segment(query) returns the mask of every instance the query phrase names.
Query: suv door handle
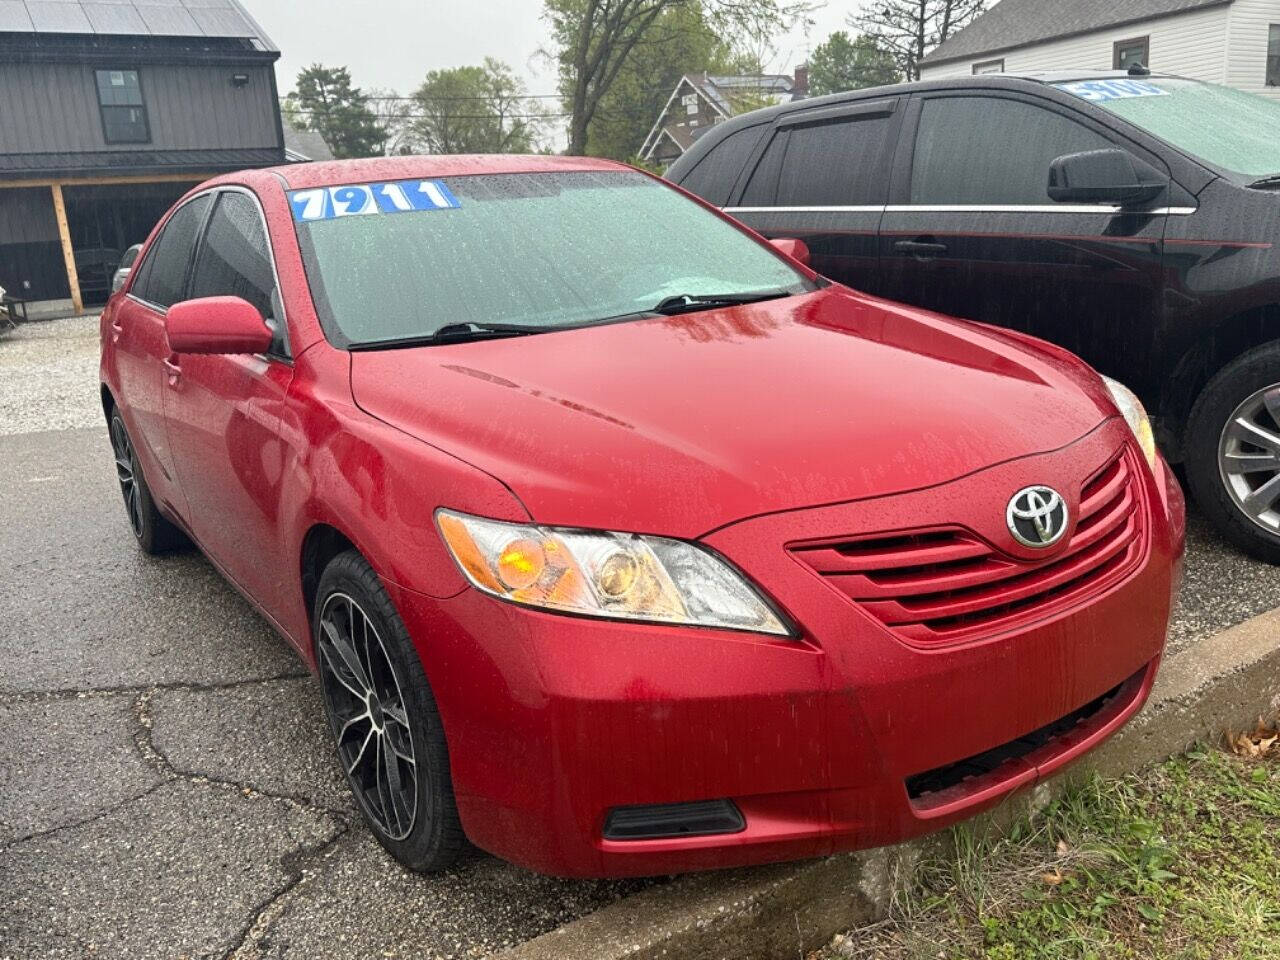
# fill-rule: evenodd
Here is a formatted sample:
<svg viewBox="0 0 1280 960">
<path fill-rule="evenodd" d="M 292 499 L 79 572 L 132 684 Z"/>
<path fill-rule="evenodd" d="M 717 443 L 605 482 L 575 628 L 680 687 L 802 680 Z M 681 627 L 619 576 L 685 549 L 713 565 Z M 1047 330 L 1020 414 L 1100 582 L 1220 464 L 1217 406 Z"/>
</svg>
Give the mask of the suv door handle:
<svg viewBox="0 0 1280 960">
<path fill-rule="evenodd" d="M 898 252 L 913 255 L 920 259 L 927 259 L 947 253 L 948 249 L 947 245 L 936 241 L 914 240 L 902 240 L 894 243 L 894 250 Z"/>
</svg>

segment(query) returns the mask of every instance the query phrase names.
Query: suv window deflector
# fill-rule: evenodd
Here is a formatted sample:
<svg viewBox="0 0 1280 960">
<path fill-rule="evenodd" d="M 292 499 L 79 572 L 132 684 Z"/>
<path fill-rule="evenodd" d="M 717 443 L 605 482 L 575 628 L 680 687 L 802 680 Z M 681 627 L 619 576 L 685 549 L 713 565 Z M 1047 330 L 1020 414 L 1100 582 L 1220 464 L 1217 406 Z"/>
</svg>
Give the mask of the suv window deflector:
<svg viewBox="0 0 1280 960">
<path fill-rule="evenodd" d="M 802 126 L 838 120 L 848 120 L 853 121 L 891 116 L 897 110 L 898 98 L 860 103 L 848 104 L 817 110 L 799 112 L 781 117 L 777 123 L 778 128 Z"/>
</svg>

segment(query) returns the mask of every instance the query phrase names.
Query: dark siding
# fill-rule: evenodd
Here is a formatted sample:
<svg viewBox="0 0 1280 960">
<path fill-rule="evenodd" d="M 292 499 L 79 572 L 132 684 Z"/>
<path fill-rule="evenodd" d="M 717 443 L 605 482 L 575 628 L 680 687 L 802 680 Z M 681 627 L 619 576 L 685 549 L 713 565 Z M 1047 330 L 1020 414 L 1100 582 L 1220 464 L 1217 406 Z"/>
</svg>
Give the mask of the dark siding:
<svg viewBox="0 0 1280 960">
<path fill-rule="evenodd" d="M 0 189 L 0 283 L 11 295 L 34 299 L 64 299 L 70 296 L 53 207 L 51 193 L 48 188 Z"/>
<path fill-rule="evenodd" d="M 139 70 L 152 136 L 150 147 L 164 151 L 212 148 L 277 148 L 281 146 L 273 98 L 271 66 L 148 64 L 123 60 L 116 66 Z M 107 144 L 104 139 L 94 80 L 94 67 L 86 64 L 0 63 L 0 152 L 21 154 L 84 151 L 146 149 L 139 144 Z M 247 73 L 251 81 L 243 88 L 231 86 L 232 73 Z"/>
</svg>

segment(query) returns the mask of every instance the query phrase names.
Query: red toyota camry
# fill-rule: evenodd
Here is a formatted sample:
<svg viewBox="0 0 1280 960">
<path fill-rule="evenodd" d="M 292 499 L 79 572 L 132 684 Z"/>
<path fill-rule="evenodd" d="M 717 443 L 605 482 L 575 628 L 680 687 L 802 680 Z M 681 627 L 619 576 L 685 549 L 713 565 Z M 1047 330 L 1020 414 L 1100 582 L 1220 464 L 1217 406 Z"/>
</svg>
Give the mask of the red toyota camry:
<svg viewBox="0 0 1280 960">
<path fill-rule="evenodd" d="M 129 522 L 144 551 L 193 540 L 318 673 L 339 759 L 370 828 L 396 859 L 418 870 L 444 867 L 466 841 L 534 870 L 563 875 L 643 875 L 799 858 L 897 841 L 969 816 L 1097 746 L 1142 706 L 1161 655 L 1183 547 L 1183 503 L 1137 399 L 1061 350 L 1027 338 L 871 298 L 815 276 L 798 241 L 768 242 L 666 183 L 621 165 L 579 158 L 437 157 L 301 165 L 225 176 L 195 189 L 166 216 L 102 317 L 102 396 Z"/>
</svg>

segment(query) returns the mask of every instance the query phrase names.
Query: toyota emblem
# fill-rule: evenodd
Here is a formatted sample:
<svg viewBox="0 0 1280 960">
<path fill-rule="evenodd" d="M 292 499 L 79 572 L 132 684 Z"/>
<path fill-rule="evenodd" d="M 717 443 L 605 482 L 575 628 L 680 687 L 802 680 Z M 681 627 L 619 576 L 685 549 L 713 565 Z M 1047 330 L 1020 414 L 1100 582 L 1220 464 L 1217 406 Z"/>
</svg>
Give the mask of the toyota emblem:
<svg viewBox="0 0 1280 960">
<path fill-rule="evenodd" d="M 1048 548 L 1060 541 L 1068 529 L 1069 513 L 1065 500 L 1057 491 L 1045 486 L 1032 486 L 1019 491 L 1010 501 L 1007 510 L 1007 525 L 1014 538 L 1025 546 L 1038 549 Z"/>
</svg>

